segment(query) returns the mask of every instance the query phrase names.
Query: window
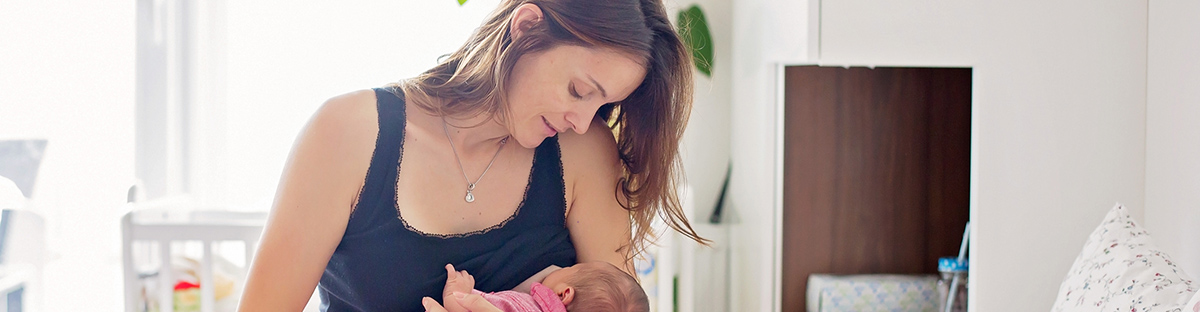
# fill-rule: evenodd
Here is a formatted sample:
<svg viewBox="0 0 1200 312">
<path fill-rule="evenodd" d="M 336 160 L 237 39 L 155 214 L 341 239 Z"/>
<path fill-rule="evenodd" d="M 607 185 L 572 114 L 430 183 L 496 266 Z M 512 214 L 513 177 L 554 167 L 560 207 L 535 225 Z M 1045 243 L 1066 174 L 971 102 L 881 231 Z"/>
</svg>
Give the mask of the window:
<svg viewBox="0 0 1200 312">
<path fill-rule="evenodd" d="M 202 204 L 267 210 L 293 141 L 306 121 L 325 99 L 354 90 L 380 86 L 416 75 L 436 64 L 437 57 L 455 50 L 499 2 L 474 0 L 461 6 L 455 1 L 391 1 L 373 0 L 304 2 L 303 6 L 291 1 L 273 0 L 236 1 L 220 0 L 139 0 L 137 15 L 137 127 L 136 173 L 148 199 L 170 196 L 186 196 Z"/>
</svg>

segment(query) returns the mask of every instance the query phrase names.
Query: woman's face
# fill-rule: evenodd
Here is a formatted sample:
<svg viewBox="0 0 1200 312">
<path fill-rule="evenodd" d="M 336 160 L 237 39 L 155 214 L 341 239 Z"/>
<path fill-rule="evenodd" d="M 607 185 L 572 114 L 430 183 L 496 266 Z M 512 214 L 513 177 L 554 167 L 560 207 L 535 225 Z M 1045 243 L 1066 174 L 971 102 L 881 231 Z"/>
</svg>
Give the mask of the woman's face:
<svg viewBox="0 0 1200 312">
<path fill-rule="evenodd" d="M 570 45 L 560 45 L 544 51 L 522 56 L 512 70 L 507 89 L 510 116 L 506 125 L 513 138 L 524 147 L 533 148 L 539 145 L 544 139 L 566 131 L 574 131 L 581 134 L 587 131 L 597 111 L 602 105 L 623 100 L 633 92 L 642 81 L 646 72 L 642 65 L 626 54 L 609 49 L 589 48 Z"/>
</svg>

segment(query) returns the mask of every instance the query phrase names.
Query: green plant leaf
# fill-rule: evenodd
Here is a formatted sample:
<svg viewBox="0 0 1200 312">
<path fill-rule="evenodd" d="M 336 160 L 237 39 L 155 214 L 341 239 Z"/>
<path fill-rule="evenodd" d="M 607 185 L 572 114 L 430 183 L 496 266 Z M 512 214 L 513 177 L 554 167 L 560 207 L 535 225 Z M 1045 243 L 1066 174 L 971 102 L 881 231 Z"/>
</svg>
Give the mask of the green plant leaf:
<svg viewBox="0 0 1200 312">
<path fill-rule="evenodd" d="M 457 0 L 457 1 L 460 6 L 464 5 L 467 0 Z"/>
<path fill-rule="evenodd" d="M 684 42 L 692 52 L 695 65 L 698 70 L 706 76 L 711 77 L 711 72 L 713 57 L 713 46 L 712 39 L 706 19 L 702 11 L 698 5 L 693 5 L 685 9 L 680 11 L 677 18 L 679 32 Z"/>
</svg>

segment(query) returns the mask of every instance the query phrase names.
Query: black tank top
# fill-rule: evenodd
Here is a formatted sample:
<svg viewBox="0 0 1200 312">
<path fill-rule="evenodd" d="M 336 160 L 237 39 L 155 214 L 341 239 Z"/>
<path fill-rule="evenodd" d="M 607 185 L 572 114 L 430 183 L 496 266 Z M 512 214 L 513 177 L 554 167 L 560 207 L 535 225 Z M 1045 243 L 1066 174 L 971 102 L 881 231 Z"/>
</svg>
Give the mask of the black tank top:
<svg viewBox="0 0 1200 312">
<path fill-rule="evenodd" d="M 576 253 L 565 224 L 565 192 L 559 146 L 556 136 L 548 138 L 536 148 L 533 164 L 524 196 L 515 213 L 506 220 L 490 228 L 466 234 L 444 235 L 426 234 L 408 226 L 399 215 L 396 203 L 396 179 L 401 170 L 405 120 L 405 104 L 402 92 L 397 88 L 376 88 L 379 129 L 374 153 L 358 201 L 351 214 L 343 237 L 330 259 L 318 285 L 322 311 L 425 311 L 419 300 L 427 295 L 440 301 L 446 276 L 444 265 L 451 262 L 457 269 L 470 271 L 476 280 L 476 289 L 486 292 L 509 290 L 551 264 L 564 267 L 576 264 Z"/>
</svg>

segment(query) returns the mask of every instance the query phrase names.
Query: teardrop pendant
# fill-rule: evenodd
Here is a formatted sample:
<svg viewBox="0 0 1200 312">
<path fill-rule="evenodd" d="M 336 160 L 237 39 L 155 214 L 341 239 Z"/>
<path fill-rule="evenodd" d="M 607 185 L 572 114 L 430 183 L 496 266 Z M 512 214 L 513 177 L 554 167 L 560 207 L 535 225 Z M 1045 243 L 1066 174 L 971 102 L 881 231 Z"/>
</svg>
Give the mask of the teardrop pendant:
<svg viewBox="0 0 1200 312">
<path fill-rule="evenodd" d="M 467 191 L 465 198 L 466 203 L 472 203 L 475 199 L 473 195 L 473 190 L 475 186 L 475 184 L 468 184 Z"/>
</svg>

